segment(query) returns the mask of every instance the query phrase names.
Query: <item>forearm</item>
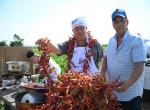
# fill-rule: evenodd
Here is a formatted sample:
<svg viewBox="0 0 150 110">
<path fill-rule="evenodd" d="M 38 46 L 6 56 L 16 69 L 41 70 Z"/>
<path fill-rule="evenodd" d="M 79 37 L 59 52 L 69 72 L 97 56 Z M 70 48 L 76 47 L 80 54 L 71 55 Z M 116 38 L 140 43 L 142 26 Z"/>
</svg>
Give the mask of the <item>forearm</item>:
<svg viewBox="0 0 150 110">
<path fill-rule="evenodd" d="M 143 73 L 144 67 L 144 62 L 138 62 L 134 64 L 136 65 L 135 66 L 131 75 L 129 79 L 130 85 L 130 86 L 137 81 L 137 80 L 141 75 Z"/>
<path fill-rule="evenodd" d="M 57 54 L 61 54 L 61 51 L 59 47 L 57 47 L 59 46 L 55 44 L 51 42 L 50 41 L 51 51 L 51 52 Z"/>
<path fill-rule="evenodd" d="M 105 56 L 103 56 L 100 68 L 100 72 L 102 76 L 104 76 L 107 68 L 107 57 Z"/>
<path fill-rule="evenodd" d="M 137 62 L 139 63 L 135 63 L 135 65 L 131 75 L 128 80 L 121 81 L 120 83 L 121 85 L 117 88 L 116 89 L 117 92 L 123 92 L 127 90 L 130 86 L 136 82 L 143 72 L 144 66 L 144 62 Z"/>
</svg>

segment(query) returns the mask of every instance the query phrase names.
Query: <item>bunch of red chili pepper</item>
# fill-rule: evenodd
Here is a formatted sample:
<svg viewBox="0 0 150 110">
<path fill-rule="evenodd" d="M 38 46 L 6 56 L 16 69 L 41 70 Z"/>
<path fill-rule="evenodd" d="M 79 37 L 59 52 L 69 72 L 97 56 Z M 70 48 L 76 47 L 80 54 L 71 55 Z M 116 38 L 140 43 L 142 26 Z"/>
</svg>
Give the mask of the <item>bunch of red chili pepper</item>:
<svg viewBox="0 0 150 110">
<path fill-rule="evenodd" d="M 50 70 L 49 66 L 50 54 L 51 48 L 50 41 L 47 37 L 45 38 L 40 38 L 40 39 L 36 41 L 36 45 L 38 46 L 38 50 L 43 52 L 42 53 L 40 56 L 40 61 L 38 62 L 39 64 L 39 68 L 40 74 L 41 74 L 47 77 L 48 79 L 47 78 L 47 83 L 45 85 L 46 88 L 49 89 L 53 90 L 53 83 L 54 83 L 51 79 L 49 75 Z"/>
<path fill-rule="evenodd" d="M 49 42 L 48 38 L 40 38 L 40 39 L 36 41 L 36 45 L 38 46 L 38 50 L 43 52 L 42 53 L 40 56 L 39 69 L 41 74 L 45 75 L 49 74 L 47 72 L 47 70 L 49 67 L 49 62 L 50 58 L 49 53 L 51 51 L 50 42 L 49 44 L 50 40 Z"/>
<path fill-rule="evenodd" d="M 117 101 L 116 97 L 113 92 L 114 89 L 119 86 L 117 82 L 110 83 L 106 83 L 102 77 L 98 75 L 93 78 L 92 78 L 88 76 L 84 75 L 84 73 L 65 73 L 59 76 L 59 81 L 54 84 L 54 91 L 50 91 L 47 93 L 48 99 L 47 103 L 42 105 L 42 106 L 37 107 L 36 110 L 120 110 L 119 105 Z"/>
</svg>

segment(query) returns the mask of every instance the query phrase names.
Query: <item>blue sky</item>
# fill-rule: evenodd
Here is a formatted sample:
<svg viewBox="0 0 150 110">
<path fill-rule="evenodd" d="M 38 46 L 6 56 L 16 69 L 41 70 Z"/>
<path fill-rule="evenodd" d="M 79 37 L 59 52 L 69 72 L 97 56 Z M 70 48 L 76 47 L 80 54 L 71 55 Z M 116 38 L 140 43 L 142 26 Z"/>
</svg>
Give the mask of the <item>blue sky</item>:
<svg viewBox="0 0 150 110">
<path fill-rule="evenodd" d="M 68 36 L 72 34 L 70 22 L 74 19 L 79 16 L 87 16 L 88 24 L 88 30 L 92 31 L 92 34 L 102 43 L 108 43 L 110 38 L 115 32 L 112 26 L 111 17 L 112 12 L 117 8 L 125 9 L 129 20 L 129 29 L 133 32 L 137 32 L 141 33 L 143 37 L 150 36 L 149 26 L 150 26 L 150 0 L 0 0 L 0 40 L 7 40 L 8 44 L 13 38 L 13 34 L 17 34 L 23 38 L 25 45 L 34 45 L 36 40 L 41 37 L 47 36 L 50 39 L 55 43 L 59 43 L 64 41 L 68 39 Z"/>
</svg>

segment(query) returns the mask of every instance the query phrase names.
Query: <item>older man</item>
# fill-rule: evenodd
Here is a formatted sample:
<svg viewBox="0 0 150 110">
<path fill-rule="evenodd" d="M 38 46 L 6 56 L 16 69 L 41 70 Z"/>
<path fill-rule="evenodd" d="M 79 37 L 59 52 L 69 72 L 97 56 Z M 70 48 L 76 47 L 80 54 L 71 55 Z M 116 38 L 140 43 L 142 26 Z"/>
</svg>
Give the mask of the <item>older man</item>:
<svg viewBox="0 0 150 110">
<path fill-rule="evenodd" d="M 116 89 L 116 93 L 118 100 L 121 104 L 122 110 L 141 110 L 141 99 L 143 91 L 144 78 L 144 74 L 142 74 L 144 67 L 144 63 L 146 60 L 146 53 L 143 41 L 139 36 L 131 34 L 129 30 L 128 31 L 128 26 L 129 20 L 128 22 L 127 16 L 124 10 L 120 9 L 116 9 L 112 14 L 112 25 L 116 32 L 116 34 L 110 39 L 107 50 L 103 58 L 101 68 L 101 75 L 105 76 L 104 75 L 106 71 L 107 70 L 109 81 L 112 82 L 116 80 L 119 80 L 121 85 Z"/>
<path fill-rule="evenodd" d="M 70 71 L 77 72 L 83 72 L 88 74 L 86 75 L 91 75 L 98 72 L 98 65 L 103 55 L 103 51 L 101 46 L 97 40 L 93 38 L 93 36 L 87 30 L 87 22 L 86 17 L 79 17 L 74 20 L 73 20 L 71 24 L 72 26 L 73 36 L 67 41 L 58 45 L 59 46 L 53 46 L 55 45 L 51 44 L 53 48 L 52 49 L 53 52 L 57 54 L 67 54 L 69 62 L 70 62 L 69 69 Z"/>
</svg>

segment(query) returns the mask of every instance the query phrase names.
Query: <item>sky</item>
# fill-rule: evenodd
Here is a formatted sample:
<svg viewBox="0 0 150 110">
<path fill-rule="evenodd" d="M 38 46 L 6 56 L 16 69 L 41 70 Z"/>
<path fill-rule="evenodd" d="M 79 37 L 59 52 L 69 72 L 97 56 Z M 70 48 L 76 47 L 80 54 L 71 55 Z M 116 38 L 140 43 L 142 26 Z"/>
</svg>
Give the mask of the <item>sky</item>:
<svg viewBox="0 0 150 110">
<path fill-rule="evenodd" d="M 80 16 L 86 16 L 88 24 L 88 30 L 92 32 L 93 36 L 98 39 L 101 44 L 108 44 L 109 40 L 115 33 L 115 32 L 112 26 L 111 15 L 116 8 L 120 8 L 125 10 L 129 21 L 129 25 L 128 27 L 131 32 L 136 33 L 140 33 L 144 37 L 150 37 L 150 29 L 149 31 L 150 23 L 150 0 L 0 0 L 0 41 L 6 40 L 8 45 L 13 39 L 13 35 L 16 34 L 20 36 L 20 37 L 24 39 L 24 46 L 30 46 L 35 45 L 36 40 L 42 37 L 48 37 L 52 41 L 57 44 L 63 42 L 68 39 L 68 36 L 72 35 L 71 21 Z"/>
</svg>

